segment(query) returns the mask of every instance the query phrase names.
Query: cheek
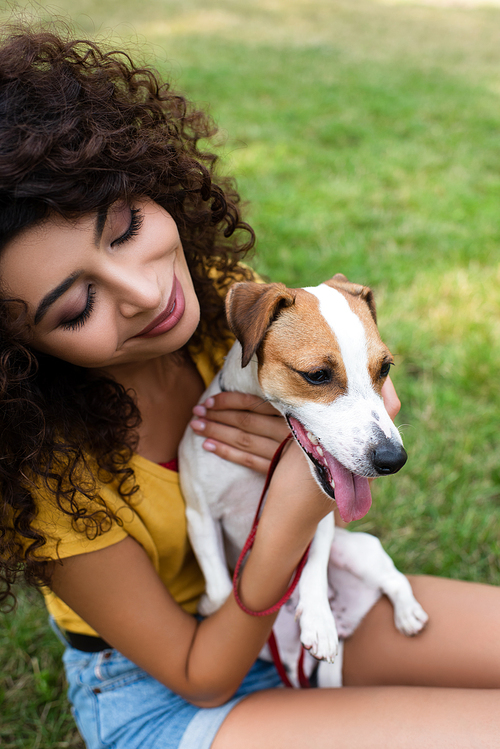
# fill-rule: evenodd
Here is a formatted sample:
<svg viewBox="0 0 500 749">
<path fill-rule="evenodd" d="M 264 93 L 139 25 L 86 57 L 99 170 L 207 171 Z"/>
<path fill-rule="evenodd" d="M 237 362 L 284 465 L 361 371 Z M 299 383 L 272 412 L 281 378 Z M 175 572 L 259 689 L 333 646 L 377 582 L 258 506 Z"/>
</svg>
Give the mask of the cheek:
<svg viewBox="0 0 500 749">
<path fill-rule="evenodd" d="M 80 330 L 61 334 L 57 339 L 39 342 L 39 346 L 34 343 L 34 348 L 42 352 L 76 365 L 91 368 L 100 367 L 109 361 L 116 351 L 116 339 L 111 330 L 103 331 L 98 334 Z"/>
</svg>

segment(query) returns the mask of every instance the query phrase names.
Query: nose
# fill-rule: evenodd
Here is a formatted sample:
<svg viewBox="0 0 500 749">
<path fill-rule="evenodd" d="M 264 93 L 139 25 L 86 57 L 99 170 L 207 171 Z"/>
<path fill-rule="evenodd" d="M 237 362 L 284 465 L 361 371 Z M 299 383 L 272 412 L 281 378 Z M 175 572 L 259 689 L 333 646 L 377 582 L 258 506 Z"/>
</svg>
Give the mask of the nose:
<svg viewBox="0 0 500 749">
<path fill-rule="evenodd" d="M 119 299 L 119 305 L 120 313 L 125 317 L 129 318 L 134 316 L 141 312 L 148 310 L 155 310 L 160 307 L 162 300 L 162 295 L 156 274 L 147 275 L 136 271 L 127 273 L 123 272 L 114 278 L 116 291 Z"/>
<path fill-rule="evenodd" d="M 379 445 L 372 451 L 372 462 L 375 469 L 379 475 L 387 475 L 395 473 L 403 467 L 407 460 L 407 454 L 402 445 L 387 440 Z"/>
</svg>

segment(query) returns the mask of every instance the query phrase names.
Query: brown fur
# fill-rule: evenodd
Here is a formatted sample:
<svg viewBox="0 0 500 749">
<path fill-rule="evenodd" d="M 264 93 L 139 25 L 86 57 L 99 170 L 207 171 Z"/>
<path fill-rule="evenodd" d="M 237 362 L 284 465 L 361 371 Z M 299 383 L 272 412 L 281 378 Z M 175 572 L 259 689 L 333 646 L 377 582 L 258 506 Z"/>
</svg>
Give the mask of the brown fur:
<svg viewBox="0 0 500 749">
<path fill-rule="evenodd" d="M 289 289 L 281 283 L 264 284 L 254 283 L 242 283 L 233 285 L 226 299 L 226 310 L 229 324 L 242 346 L 242 366 L 246 367 L 255 353 L 259 360 L 259 379 L 264 390 L 283 401 L 302 402 L 311 398 L 311 389 L 314 388 L 314 398 L 319 401 L 330 402 L 347 390 L 347 377 L 336 336 L 320 313 L 318 299 L 302 289 Z M 380 378 L 380 367 L 384 361 L 393 361 L 389 351 L 381 340 L 376 324 L 376 311 L 373 293 L 368 287 L 349 282 L 341 273 L 324 282 L 341 293 L 364 326 L 367 339 L 369 370 L 375 389 L 380 392 L 383 382 Z M 299 373 L 328 368 L 333 372 L 332 381 L 320 387 L 309 385 Z"/>
<path fill-rule="evenodd" d="M 261 352 L 262 365 L 259 370 L 259 378 L 265 392 L 275 393 L 283 401 L 302 402 L 311 398 L 313 387 L 315 400 L 330 402 L 347 389 L 347 378 L 338 343 L 335 336 L 319 311 L 319 302 L 315 297 L 301 289 L 297 289 L 294 307 L 284 311 L 273 324 L 263 342 Z M 334 374 L 332 382 L 320 387 L 308 384 L 299 373 L 322 369 L 326 367 L 332 369 Z"/>
<path fill-rule="evenodd" d="M 242 346 L 242 367 L 246 366 L 261 344 L 271 324 L 281 310 L 294 304 L 295 300 L 295 290 L 288 289 L 284 284 L 278 283 L 267 284 L 251 283 L 239 283 L 232 286 L 226 298 L 226 313 L 229 326 Z"/>
</svg>

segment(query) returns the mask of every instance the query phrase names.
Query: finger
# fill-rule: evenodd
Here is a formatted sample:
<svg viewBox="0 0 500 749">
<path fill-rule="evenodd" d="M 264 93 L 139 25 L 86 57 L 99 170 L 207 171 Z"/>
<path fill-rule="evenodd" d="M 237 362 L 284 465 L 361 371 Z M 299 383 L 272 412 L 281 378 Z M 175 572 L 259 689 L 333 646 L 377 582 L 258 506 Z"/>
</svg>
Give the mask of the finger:
<svg viewBox="0 0 500 749">
<path fill-rule="evenodd" d="M 382 388 L 382 395 L 385 407 L 392 421 L 398 413 L 401 407 L 401 403 L 398 397 L 395 388 L 389 376 L 387 378 Z"/>
<path fill-rule="evenodd" d="M 251 453 L 257 457 L 264 458 L 269 461 L 271 460 L 279 444 L 276 440 L 270 438 L 265 436 L 259 436 L 225 424 L 221 424 L 200 419 L 197 419 L 190 422 L 191 426 L 196 433 L 210 440 L 225 444 L 234 448 L 239 451 Z"/>
<path fill-rule="evenodd" d="M 214 424 L 224 424 L 248 433 L 273 439 L 275 442 L 280 443 L 284 440 L 289 431 L 288 427 L 284 419 L 280 416 L 267 416 L 247 411 L 208 411 L 205 417 L 198 420 Z M 198 416 L 198 410 L 194 409 L 194 413 Z"/>
<path fill-rule="evenodd" d="M 270 465 L 270 460 L 260 456 L 240 450 L 231 445 L 211 439 L 205 441 L 203 444 L 204 449 L 215 454 L 224 459 L 233 463 L 247 467 L 266 476 Z"/>
<path fill-rule="evenodd" d="M 273 415 L 278 415 L 278 411 L 262 397 L 256 395 L 237 392 L 222 392 L 206 400 L 202 405 L 211 411 L 224 410 L 238 410 L 253 411 L 264 414 Z"/>
</svg>

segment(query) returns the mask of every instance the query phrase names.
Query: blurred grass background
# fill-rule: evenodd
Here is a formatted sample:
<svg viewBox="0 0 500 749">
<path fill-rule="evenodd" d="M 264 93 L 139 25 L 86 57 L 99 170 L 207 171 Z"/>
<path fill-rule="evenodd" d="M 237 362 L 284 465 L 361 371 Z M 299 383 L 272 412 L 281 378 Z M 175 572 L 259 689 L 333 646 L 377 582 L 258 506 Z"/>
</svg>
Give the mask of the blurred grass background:
<svg viewBox="0 0 500 749">
<path fill-rule="evenodd" d="M 206 0 L 80 1 L 60 0 L 56 5 L 1 4 L 0 18 L 28 9 L 39 17 L 61 15 L 74 21 L 81 34 L 98 36 L 153 63 L 199 104 L 208 106 L 220 127 L 221 169 L 236 176 L 258 236 L 258 252 L 253 265 L 270 278 L 295 286 L 319 283 L 339 271 L 375 290 L 381 331 L 397 360 L 392 376 L 403 404 L 399 419 L 410 462 L 399 475 L 377 483 L 372 511 L 357 526 L 378 535 L 401 569 L 499 584 L 500 476 L 499 447 L 500 291 L 500 7 L 493 2 L 433 0 Z M 0 631 L 0 747 L 7 749 L 81 747 L 64 697 L 59 645 L 48 630 L 39 596 L 22 594 L 17 613 L 3 616 Z"/>
</svg>

